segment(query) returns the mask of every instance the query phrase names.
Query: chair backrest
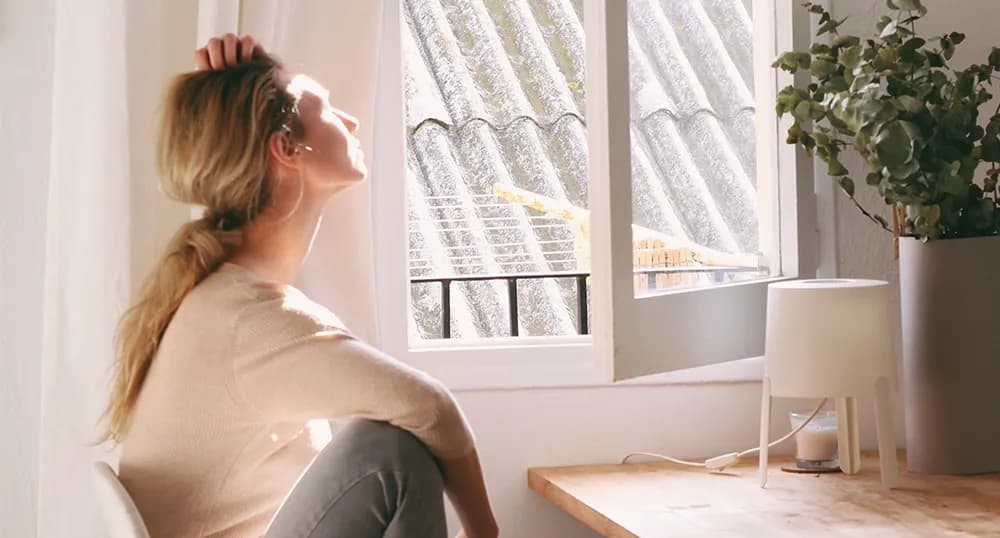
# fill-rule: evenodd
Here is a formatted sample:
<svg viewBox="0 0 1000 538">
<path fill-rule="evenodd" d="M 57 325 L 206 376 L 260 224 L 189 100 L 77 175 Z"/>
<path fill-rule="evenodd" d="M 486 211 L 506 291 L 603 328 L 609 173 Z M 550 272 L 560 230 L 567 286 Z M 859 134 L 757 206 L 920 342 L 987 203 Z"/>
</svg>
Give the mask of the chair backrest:
<svg viewBox="0 0 1000 538">
<path fill-rule="evenodd" d="M 104 462 L 95 462 L 92 467 L 97 498 L 103 518 L 107 526 L 109 538 L 149 538 L 149 534 L 137 508 L 113 469 Z"/>
</svg>

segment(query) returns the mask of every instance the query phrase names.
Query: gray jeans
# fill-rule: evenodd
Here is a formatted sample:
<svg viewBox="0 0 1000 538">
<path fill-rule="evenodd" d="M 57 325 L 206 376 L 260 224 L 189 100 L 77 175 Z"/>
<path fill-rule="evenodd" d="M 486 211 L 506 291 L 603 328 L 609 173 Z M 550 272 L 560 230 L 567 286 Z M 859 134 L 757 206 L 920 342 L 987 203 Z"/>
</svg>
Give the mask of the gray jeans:
<svg viewBox="0 0 1000 538">
<path fill-rule="evenodd" d="M 309 466 L 282 504 L 269 526 L 265 538 L 367 538 L 372 537 L 403 538 L 442 538 L 446 536 L 442 479 L 437 463 L 425 445 L 408 432 L 384 423 L 356 419 L 342 427 Z"/>
</svg>

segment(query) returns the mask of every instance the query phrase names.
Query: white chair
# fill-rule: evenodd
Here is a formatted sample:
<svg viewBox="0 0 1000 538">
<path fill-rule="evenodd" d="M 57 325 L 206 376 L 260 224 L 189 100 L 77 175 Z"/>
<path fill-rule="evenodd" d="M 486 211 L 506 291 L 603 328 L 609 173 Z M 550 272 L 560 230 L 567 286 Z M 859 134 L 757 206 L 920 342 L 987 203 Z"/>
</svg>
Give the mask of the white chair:
<svg viewBox="0 0 1000 538">
<path fill-rule="evenodd" d="M 94 483 L 98 501 L 103 518 L 107 526 L 109 538 L 149 538 L 149 533 L 135 504 L 111 467 L 103 462 L 94 462 L 93 467 Z"/>
</svg>

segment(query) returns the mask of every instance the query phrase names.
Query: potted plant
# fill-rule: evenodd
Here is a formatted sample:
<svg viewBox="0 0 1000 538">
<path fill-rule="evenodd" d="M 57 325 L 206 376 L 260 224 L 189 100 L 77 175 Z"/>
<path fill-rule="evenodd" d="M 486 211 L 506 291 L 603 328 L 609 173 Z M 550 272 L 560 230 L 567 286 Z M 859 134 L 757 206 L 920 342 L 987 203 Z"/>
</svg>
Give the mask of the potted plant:
<svg viewBox="0 0 1000 538">
<path fill-rule="evenodd" d="M 813 78 L 807 88 L 786 87 L 777 95 L 776 114 L 793 116 L 786 142 L 799 145 L 826 163 L 829 173 L 863 214 L 898 238 L 903 322 L 903 388 L 906 417 L 908 467 L 911 471 L 955 474 L 1000 472 L 1000 328 L 996 325 L 1000 299 L 1000 216 L 998 189 L 1000 170 L 1000 107 L 988 110 L 988 118 L 979 113 L 993 99 L 990 90 L 1000 68 L 1000 49 L 994 48 L 985 63 L 958 70 L 948 64 L 965 35 L 955 32 L 927 39 L 918 35 L 916 25 L 928 12 L 919 0 L 887 0 L 890 14 L 877 21 L 875 35 L 863 38 L 838 32 L 844 20 L 836 20 L 823 8 L 808 1 L 804 7 L 819 17 L 818 36 L 829 35 L 826 42 L 815 42 L 808 50 L 782 53 L 773 66 L 794 73 L 806 69 Z M 863 183 L 878 192 L 888 208 L 889 219 L 863 207 L 855 197 L 856 182 L 840 158 L 847 150 L 858 153 L 867 167 Z"/>
</svg>

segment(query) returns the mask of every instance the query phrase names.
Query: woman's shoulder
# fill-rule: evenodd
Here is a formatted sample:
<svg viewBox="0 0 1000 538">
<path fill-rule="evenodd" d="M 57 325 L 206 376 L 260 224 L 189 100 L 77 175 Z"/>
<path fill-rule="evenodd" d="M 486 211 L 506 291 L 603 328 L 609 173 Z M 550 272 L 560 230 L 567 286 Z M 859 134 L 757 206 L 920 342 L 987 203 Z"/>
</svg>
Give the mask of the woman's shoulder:
<svg viewBox="0 0 1000 538">
<path fill-rule="evenodd" d="M 238 292 L 240 305 L 235 321 L 235 332 L 238 340 L 265 340 L 273 342 L 287 342 L 315 334 L 333 331 L 347 333 L 347 327 L 331 310 L 307 297 L 303 292 L 295 287 L 257 278 L 249 272 L 227 263 L 219 272 L 223 284 Z"/>
</svg>

